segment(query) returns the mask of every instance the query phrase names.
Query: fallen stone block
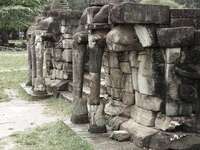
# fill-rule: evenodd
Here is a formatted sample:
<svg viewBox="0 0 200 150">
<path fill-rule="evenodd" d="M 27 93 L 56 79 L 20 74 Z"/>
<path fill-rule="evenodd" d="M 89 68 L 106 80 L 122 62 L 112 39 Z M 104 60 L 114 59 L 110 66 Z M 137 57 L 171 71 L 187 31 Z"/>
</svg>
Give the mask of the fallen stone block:
<svg viewBox="0 0 200 150">
<path fill-rule="evenodd" d="M 175 28 L 161 28 L 157 30 L 157 33 L 158 43 L 160 47 L 174 48 L 178 47 L 191 46 L 194 44 L 194 31 L 195 31 L 193 27 L 177 27 Z"/>
<path fill-rule="evenodd" d="M 169 24 L 169 7 L 165 6 L 151 5 L 138 4 L 130 3 L 122 3 L 122 4 L 115 6 L 111 9 L 110 14 L 110 19 L 111 23 L 118 24 L 123 23 L 144 24 Z"/>
<path fill-rule="evenodd" d="M 131 139 L 134 144 L 139 147 L 148 147 L 152 136 L 160 131 L 158 131 L 158 130 L 144 126 L 137 123 L 132 119 L 128 120 L 130 121 L 125 122 L 121 125 L 120 130 L 124 130 L 128 131 L 131 135 Z"/>
<path fill-rule="evenodd" d="M 138 92 L 136 92 L 135 95 L 135 105 L 142 108 L 143 109 L 151 111 L 155 111 L 156 112 L 161 111 L 161 108 L 164 100 L 161 99 L 161 98 L 153 96 L 145 95 Z"/>
<path fill-rule="evenodd" d="M 113 131 L 121 129 L 120 128 L 121 124 L 129 120 L 129 119 L 124 117 L 118 116 L 114 117 L 110 117 L 112 118 L 108 119 L 108 124 L 111 128 Z"/>
<path fill-rule="evenodd" d="M 156 115 L 157 113 L 155 112 L 143 109 L 137 106 L 132 106 L 131 111 L 131 118 L 136 122 L 142 125 L 150 127 L 153 127 L 155 124 Z"/>
<path fill-rule="evenodd" d="M 120 130 L 118 131 L 113 131 L 110 136 L 110 138 L 120 142 L 127 141 L 130 139 L 130 133 L 129 135 L 128 131 L 124 130 Z"/>
</svg>

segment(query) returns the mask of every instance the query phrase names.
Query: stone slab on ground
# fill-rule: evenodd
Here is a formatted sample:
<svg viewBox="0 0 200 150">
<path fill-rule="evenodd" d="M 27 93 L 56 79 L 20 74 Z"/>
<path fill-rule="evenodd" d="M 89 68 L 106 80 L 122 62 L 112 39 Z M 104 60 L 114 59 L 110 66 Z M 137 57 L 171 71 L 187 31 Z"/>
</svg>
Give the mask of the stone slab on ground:
<svg viewBox="0 0 200 150">
<path fill-rule="evenodd" d="M 20 84 L 20 85 L 24 91 L 34 99 L 36 100 L 39 99 L 43 99 L 53 96 L 50 94 L 38 95 L 34 93 L 31 86 L 27 86 L 25 85 L 27 84 L 24 83 Z"/>
<path fill-rule="evenodd" d="M 140 148 L 136 147 L 133 143 L 129 142 L 120 142 L 114 141 L 111 139 L 109 137 L 111 133 L 110 130 L 108 133 L 104 134 L 92 134 L 88 132 L 88 128 L 89 126 L 88 124 L 82 125 L 78 125 L 72 124 L 69 118 L 69 117 L 64 121 L 66 125 L 70 127 L 74 132 L 84 140 L 86 140 L 88 143 L 92 145 L 95 150 L 143 150 Z"/>
</svg>

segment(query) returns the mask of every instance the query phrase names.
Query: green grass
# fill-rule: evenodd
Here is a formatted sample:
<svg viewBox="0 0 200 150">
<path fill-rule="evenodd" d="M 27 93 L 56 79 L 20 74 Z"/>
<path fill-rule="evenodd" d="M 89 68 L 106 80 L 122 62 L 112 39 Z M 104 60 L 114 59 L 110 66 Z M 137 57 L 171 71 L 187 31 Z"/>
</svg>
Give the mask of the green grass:
<svg viewBox="0 0 200 150">
<path fill-rule="evenodd" d="M 63 99 L 59 98 L 55 98 L 54 97 L 50 98 L 43 102 L 46 104 L 46 109 L 45 113 L 47 113 L 53 115 L 59 116 L 64 118 L 65 117 L 70 115 L 72 107 L 72 104 L 67 102 Z"/>
<path fill-rule="evenodd" d="M 21 52 L 10 52 L 4 51 L 6 52 L 0 52 L 0 71 L 7 70 L 14 70 L 23 68 L 27 68 L 27 59 L 26 55 L 27 56 L 25 51 Z"/>
<path fill-rule="evenodd" d="M 92 150 L 93 148 L 85 141 L 76 135 L 74 133 L 71 129 L 62 122 L 60 120 L 60 122 L 48 124 L 34 129 L 30 131 L 18 133 L 11 136 L 11 137 L 14 141 L 16 144 L 16 150 Z"/>
</svg>

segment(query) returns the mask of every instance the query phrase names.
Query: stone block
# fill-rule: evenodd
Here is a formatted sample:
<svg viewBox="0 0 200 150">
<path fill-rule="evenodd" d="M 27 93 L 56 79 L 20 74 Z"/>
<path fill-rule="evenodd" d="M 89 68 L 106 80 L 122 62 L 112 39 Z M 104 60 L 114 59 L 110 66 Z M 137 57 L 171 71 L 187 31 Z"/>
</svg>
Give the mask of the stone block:
<svg viewBox="0 0 200 150">
<path fill-rule="evenodd" d="M 55 62 L 54 65 L 55 63 L 55 67 L 57 70 L 61 70 L 63 67 L 63 62 Z"/>
<path fill-rule="evenodd" d="M 135 95 L 135 105 L 142 108 L 143 109 L 149 110 L 150 111 L 154 111 L 156 112 L 161 111 L 162 103 L 163 105 L 163 100 L 161 98 L 147 95 L 141 94 L 138 92 L 136 92 Z"/>
<path fill-rule="evenodd" d="M 167 102 L 166 105 L 166 115 L 169 116 L 188 116 L 192 115 L 193 111 L 193 107 L 192 104 L 188 103 L 181 102 L 177 101 L 173 101 L 171 102 Z"/>
<path fill-rule="evenodd" d="M 110 70 L 110 76 L 112 87 L 120 89 L 122 86 L 123 81 L 122 78 L 123 80 L 123 75 L 120 69 L 116 69 L 112 68 Z"/>
<path fill-rule="evenodd" d="M 109 55 L 109 67 L 114 68 L 119 68 L 119 64 L 118 53 L 112 52 L 110 52 Z"/>
<path fill-rule="evenodd" d="M 200 43 L 200 30 L 195 30 L 195 45 L 198 45 L 199 47 Z"/>
<path fill-rule="evenodd" d="M 191 64 L 195 65 L 200 64 L 200 58 L 199 60 L 200 54 L 200 46 L 194 46 L 189 48 L 184 47 L 186 48 L 182 48 L 181 55 L 181 63 L 186 64 L 185 67 L 187 64 Z M 189 71 L 195 72 L 194 70 L 192 71 L 192 69 Z"/>
<path fill-rule="evenodd" d="M 133 87 L 132 77 L 131 74 L 125 74 L 127 75 L 123 75 L 123 79 L 122 86 L 124 92 L 133 93 L 134 92 Z"/>
<path fill-rule="evenodd" d="M 138 38 L 143 47 L 153 47 L 151 46 L 155 45 L 156 36 L 156 32 L 154 28 L 152 27 L 137 25 L 135 25 L 134 28 L 136 32 Z"/>
<path fill-rule="evenodd" d="M 108 23 L 109 9 L 109 5 L 106 5 L 102 7 L 99 12 L 95 15 L 93 19 L 93 23 Z"/>
<path fill-rule="evenodd" d="M 129 3 L 122 3 L 122 4 L 114 6 L 111 10 L 110 13 L 110 19 L 111 23 L 118 24 L 124 24 L 126 23 L 131 24 L 129 23 L 136 24 L 169 24 L 169 7 L 165 6 L 152 5 L 148 5 Z"/>
<path fill-rule="evenodd" d="M 130 133 L 129 135 L 128 131 L 124 130 L 120 130 L 118 131 L 113 131 L 110 136 L 110 138 L 120 142 L 127 141 L 130 139 Z"/>
<path fill-rule="evenodd" d="M 54 52 L 55 60 L 58 61 L 62 60 L 62 51 L 64 50 L 60 49 L 55 49 Z"/>
<path fill-rule="evenodd" d="M 109 52 L 104 52 L 103 56 L 102 63 L 104 67 L 105 69 L 105 67 L 109 67 Z"/>
<path fill-rule="evenodd" d="M 107 43 L 108 49 L 109 51 L 120 52 L 129 51 L 138 50 L 142 49 L 142 47 L 138 40 L 137 36 L 134 30 L 134 27 L 129 25 L 121 25 L 114 27 L 107 35 L 106 41 Z M 133 38 L 130 38 L 131 37 Z"/>
<path fill-rule="evenodd" d="M 150 95 L 161 95 L 163 94 L 163 90 L 160 90 L 163 88 L 164 84 L 164 64 L 161 63 L 164 63 L 164 57 L 161 50 L 147 49 L 146 52 L 147 53 L 143 55 L 139 55 L 139 61 L 138 80 L 138 84 L 139 92 L 143 94 Z"/>
<path fill-rule="evenodd" d="M 64 71 L 68 73 L 72 73 L 72 64 L 70 63 L 64 63 L 63 66 L 63 71 Z"/>
<path fill-rule="evenodd" d="M 136 122 L 142 125 L 149 127 L 154 127 L 155 124 L 156 114 L 155 112 L 143 109 L 137 106 L 132 106 L 131 111 L 131 118 Z"/>
<path fill-rule="evenodd" d="M 62 60 L 68 63 L 72 63 L 72 50 L 71 50 L 67 49 L 69 50 L 64 50 L 62 54 Z"/>
<path fill-rule="evenodd" d="M 166 51 L 165 58 L 166 56 L 165 61 L 165 62 L 169 64 L 173 64 L 177 63 L 178 60 L 180 60 L 181 54 L 181 48 L 167 48 Z"/>
<path fill-rule="evenodd" d="M 131 68 L 132 72 L 132 79 L 133 89 L 137 91 L 139 91 L 138 80 L 138 68 Z"/>
<path fill-rule="evenodd" d="M 64 50 L 65 49 L 73 49 L 73 39 L 63 39 L 62 42 Z"/>
<path fill-rule="evenodd" d="M 167 99 L 172 100 L 180 100 L 178 91 L 179 87 L 179 86 L 181 83 L 181 81 L 175 73 L 175 65 L 171 64 L 166 64 L 165 78 L 166 84 L 166 91 Z"/>
<path fill-rule="evenodd" d="M 138 68 L 139 63 L 138 60 L 138 55 L 137 51 L 131 51 L 129 54 L 129 58 L 130 66 L 136 68 Z"/>
<path fill-rule="evenodd" d="M 113 99 L 119 99 L 120 101 L 121 97 L 121 93 L 122 89 L 119 89 L 111 87 L 111 93 L 110 94 Z"/>
<path fill-rule="evenodd" d="M 132 119 L 131 119 L 128 121 L 123 123 L 120 128 L 121 130 L 125 130 L 128 131 L 131 135 L 132 142 L 137 146 L 140 147 L 145 148 L 143 147 L 148 147 L 149 145 L 149 143 L 153 135 L 159 132 L 158 130 L 152 128 L 146 127 L 137 123 Z"/>
<path fill-rule="evenodd" d="M 110 102 L 106 104 L 105 108 L 105 112 L 107 115 L 114 116 L 118 116 L 123 113 L 123 112 L 127 107 L 128 106 L 119 101 L 111 100 Z"/>
<path fill-rule="evenodd" d="M 131 68 L 129 62 L 120 62 L 120 69 L 123 73 L 130 74 L 131 72 Z"/>
<path fill-rule="evenodd" d="M 193 9 L 170 9 L 170 14 L 171 18 L 196 18 L 200 17 L 200 9 L 196 9 L 192 8 Z"/>
<path fill-rule="evenodd" d="M 195 18 L 173 18 L 172 17 L 170 26 L 173 27 L 184 27 L 182 26 L 187 27 L 196 27 L 197 22 Z"/>
<path fill-rule="evenodd" d="M 66 39 L 72 39 L 73 37 L 73 35 L 71 34 L 63 34 L 63 38 Z"/>
<path fill-rule="evenodd" d="M 161 28 L 157 30 L 158 43 L 160 47 L 174 48 L 179 47 L 190 46 L 194 45 L 194 31 L 195 31 L 193 27 L 178 27 L 174 28 Z"/>
<path fill-rule="evenodd" d="M 126 105 L 130 106 L 134 104 L 135 102 L 135 95 L 136 94 L 132 93 L 123 92 L 122 95 L 122 102 Z"/>
<path fill-rule="evenodd" d="M 108 120 L 108 124 L 111 128 L 113 131 L 118 130 L 120 129 L 120 125 L 125 122 L 128 121 L 128 118 L 123 117 L 119 116 L 115 116 L 117 117 L 112 117 L 109 119 Z"/>
<path fill-rule="evenodd" d="M 128 62 L 129 60 L 129 52 L 127 51 L 125 52 L 119 52 L 118 54 L 118 58 L 120 62 Z"/>
</svg>

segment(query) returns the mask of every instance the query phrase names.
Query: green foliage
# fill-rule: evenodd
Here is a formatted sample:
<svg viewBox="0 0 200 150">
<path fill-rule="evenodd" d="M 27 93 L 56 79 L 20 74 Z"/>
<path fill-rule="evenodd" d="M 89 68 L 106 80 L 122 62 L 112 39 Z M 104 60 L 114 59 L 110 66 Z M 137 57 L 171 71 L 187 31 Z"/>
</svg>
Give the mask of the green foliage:
<svg viewBox="0 0 200 150">
<path fill-rule="evenodd" d="M 170 6 L 172 8 L 181 8 L 182 6 L 174 1 L 175 0 L 142 0 L 141 3 L 146 4 L 162 5 Z"/>
<path fill-rule="evenodd" d="M 69 4 L 69 7 L 73 9 L 82 10 L 88 6 L 89 0 L 68 0 Z"/>
<path fill-rule="evenodd" d="M 182 5 L 183 5 L 188 8 L 200 8 L 200 0 L 175 0 L 176 2 L 181 4 Z"/>
<path fill-rule="evenodd" d="M 44 5 L 48 0 L 0 0 L 0 21 L 1 19 L 0 25 L 0 29 L 8 30 L 11 29 L 16 29 L 14 30 L 22 29 L 30 25 L 30 23 L 35 15 L 37 15 L 43 7 Z"/>
</svg>

